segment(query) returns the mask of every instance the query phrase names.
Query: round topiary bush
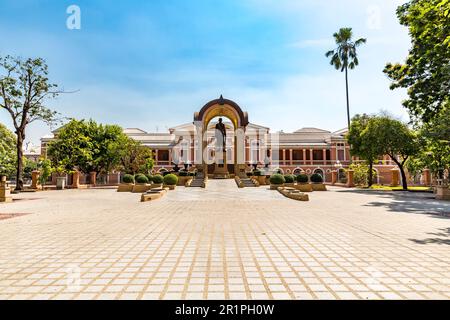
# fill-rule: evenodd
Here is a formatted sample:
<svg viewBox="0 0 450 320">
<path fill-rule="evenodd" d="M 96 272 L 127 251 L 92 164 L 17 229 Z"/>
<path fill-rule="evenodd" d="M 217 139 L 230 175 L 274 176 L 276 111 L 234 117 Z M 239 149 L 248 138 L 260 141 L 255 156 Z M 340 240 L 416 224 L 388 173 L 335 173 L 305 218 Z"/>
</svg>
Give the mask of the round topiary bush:
<svg viewBox="0 0 450 320">
<path fill-rule="evenodd" d="M 195 172 L 189 172 L 189 176 L 194 177 L 198 174 Z"/>
<path fill-rule="evenodd" d="M 295 181 L 295 177 L 292 175 L 289 174 L 284 176 L 285 182 L 286 183 L 294 183 Z"/>
<path fill-rule="evenodd" d="M 134 183 L 135 180 L 133 175 L 129 174 L 125 174 L 123 177 L 123 182 L 126 183 Z"/>
<path fill-rule="evenodd" d="M 302 173 L 302 174 L 297 175 L 297 177 L 296 178 L 298 183 L 308 183 L 309 180 L 307 175 Z"/>
<path fill-rule="evenodd" d="M 275 174 L 270 177 L 270 183 L 276 185 L 281 185 L 285 183 L 285 179 L 283 175 L 279 174 Z"/>
<path fill-rule="evenodd" d="M 257 176 L 258 177 L 262 175 L 262 174 L 261 170 L 257 169 L 253 171 L 253 176 Z"/>
<path fill-rule="evenodd" d="M 179 174 L 180 177 L 185 177 L 189 176 L 189 172 L 187 171 L 180 171 Z"/>
<path fill-rule="evenodd" d="M 311 182 L 316 183 L 323 183 L 323 177 L 319 174 L 316 173 L 314 174 L 310 177 Z"/>
<path fill-rule="evenodd" d="M 152 182 L 155 184 L 162 184 L 163 182 L 163 176 L 162 176 L 158 174 L 156 176 L 155 174 L 152 178 Z"/>
<path fill-rule="evenodd" d="M 144 175 L 146 176 L 149 182 L 152 182 L 153 176 L 149 174 Z"/>
<path fill-rule="evenodd" d="M 176 175 L 172 174 L 167 174 L 169 175 L 164 176 L 164 184 L 167 185 L 176 185 L 178 182 L 178 177 Z"/>
<path fill-rule="evenodd" d="M 140 174 L 136 175 L 135 179 L 137 183 L 144 184 L 149 183 L 149 179 L 143 174 Z"/>
</svg>

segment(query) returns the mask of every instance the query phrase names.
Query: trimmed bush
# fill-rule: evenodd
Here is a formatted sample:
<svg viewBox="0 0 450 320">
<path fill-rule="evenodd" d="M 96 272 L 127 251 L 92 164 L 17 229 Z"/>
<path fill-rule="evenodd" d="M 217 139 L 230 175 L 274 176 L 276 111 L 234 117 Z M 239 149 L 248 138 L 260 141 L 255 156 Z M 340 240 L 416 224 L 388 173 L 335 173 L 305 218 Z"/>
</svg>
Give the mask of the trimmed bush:
<svg viewBox="0 0 450 320">
<path fill-rule="evenodd" d="M 163 180 L 165 185 L 177 185 L 178 181 L 178 177 L 176 175 L 172 174 L 165 175 Z"/>
<path fill-rule="evenodd" d="M 123 183 L 134 183 L 135 181 L 134 176 L 129 174 L 125 174 L 123 177 Z"/>
<path fill-rule="evenodd" d="M 301 174 L 297 175 L 296 179 L 298 183 L 308 183 L 309 180 L 307 175 L 305 174 Z"/>
<path fill-rule="evenodd" d="M 162 176 L 158 174 L 156 176 L 155 174 L 152 178 L 152 182 L 155 184 L 162 184 L 163 182 L 163 176 Z"/>
<path fill-rule="evenodd" d="M 149 181 L 150 182 L 152 182 L 153 176 L 149 174 L 145 174 L 145 175 Z"/>
<path fill-rule="evenodd" d="M 144 184 L 149 183 L 149 179 L 143 174 L 140 174 L 136 175 L 135 179 L 137 183 Z"/>
<path fill-rule="evenodd" d="M 185 171 L 180 171 L 179 174 L 180 177 L 185 177 L 189 176 L 189 172 Z"/>
<path fill-rule="evenodd" d="M 285 179 L 283 175 L 279 174 L 275 174 L 270 177 L 270 183 L 276 185 L 281 185 L 285 183 Z"/>
<path fill-rule="evenodd" d="M 323 183 L 323 177 L 319 174 L 316 173 L 312 175 L 311 176 L 310 178 L 311 182 L 316 183 Z"/>
<path fill-rule="evenodd" d="M 190 171 L 189 176 L 194 177 L 198 174 L 195 172 L 191 172 Z"/>
<path fill-rule="evenodd" d="M 294 183 L 295 181 L 295 177 L 293 175 L 287 174 L 289 175 L 284 175 L 285 183 Z"/>
<path fill-rule="evenodd" d="M 261 176 L 262 174 L 263 173 L 259 170 L 257 169 L 253 171 L 253 176 Z"/>
</svg>

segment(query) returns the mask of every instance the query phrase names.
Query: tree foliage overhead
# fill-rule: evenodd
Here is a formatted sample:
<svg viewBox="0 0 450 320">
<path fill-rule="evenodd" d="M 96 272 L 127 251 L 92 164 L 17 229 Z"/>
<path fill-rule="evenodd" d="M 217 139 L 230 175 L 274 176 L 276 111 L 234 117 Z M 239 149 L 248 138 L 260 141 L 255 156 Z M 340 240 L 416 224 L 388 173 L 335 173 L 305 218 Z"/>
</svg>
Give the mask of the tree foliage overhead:
<svg viewBox="0 0 450 320">
<path fill-rule="evenodd" d="M 13 133 L 9 130 L 4 125 L 0 123 L 0 175 L 4 175 L 9 176 L 13 175 L 15 171 L 16 157 L 15 151 L 16 145 L 16 138 Z"/>
<path fill-rule="evenodd" d="M 45 104 L 48 98 L 53 98 L 58 95 L 57 86 L 49 82 L 48 75 L 48 68 L 44 60 L 40 58 L 24 60 L 20 58 L 8 56 L 0 59 L 0 109 L 6 110 L 10 115 L 17 137 L 16 142 L 17 162 L 17 179 L 16 190 L 23 190 L 23 143 L 26 136 L 26 127 L 31 123 L 35 121 L 43 121 L 49 123 L 55 122 L 57 113 L 47 108 Z"/>
<path fill-rule="evenodd" d="M 404 64 L 387 64 L 384 71 L 392 81 L 391 89 L 402 88 L 407 88 L 409 97 L 403 104 L 410 111 L 411 115 L 424 122 L 430 121 L 446 107 L 450 104 L 450 0 L 411 0 L 397 9 L 397 14 L 402 25 L 408 27 L 412 42 L 412 47 Z"/>
</svg>

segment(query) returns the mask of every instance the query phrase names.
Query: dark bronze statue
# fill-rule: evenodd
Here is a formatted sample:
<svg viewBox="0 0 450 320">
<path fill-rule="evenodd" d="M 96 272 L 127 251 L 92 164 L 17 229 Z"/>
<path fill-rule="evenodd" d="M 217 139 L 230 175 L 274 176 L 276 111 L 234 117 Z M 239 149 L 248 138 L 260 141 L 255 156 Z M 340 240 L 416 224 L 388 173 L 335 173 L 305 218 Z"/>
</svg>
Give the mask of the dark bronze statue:
<svg viewBox="0 0 450 320">
<path fill-rule="evenodd" d="M 216 147 L 218 150 L 219 151 L 225 151 L 226 145 L 226 128 L 223 122 L 222 118 L 219 118 L 219 122 L 216 124 L 215 129 Z"/>
</svg>

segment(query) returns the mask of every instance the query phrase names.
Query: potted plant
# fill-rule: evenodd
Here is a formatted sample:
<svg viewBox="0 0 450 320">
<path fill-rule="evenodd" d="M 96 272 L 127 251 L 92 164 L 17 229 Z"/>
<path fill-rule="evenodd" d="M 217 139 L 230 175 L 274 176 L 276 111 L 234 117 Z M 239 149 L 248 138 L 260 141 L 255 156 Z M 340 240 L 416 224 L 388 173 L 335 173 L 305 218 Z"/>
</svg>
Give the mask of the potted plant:
<svg viewBox="0 0 450 320">
<path fill-rule="evenodd" d="M 135 184 L 132 191 L 134 193 L 142 193 L 147 191 L 150 189 L 149 180 L 146 175 L 142 174 L 137 174 L 135 177 Z"/>
<path fill-rule="evenodd" d="M 162 176 L 159 174 L 152 176 L 152 188 L 154 188 L 161 187 L 163 183 L 164 179 L 163 181 L 163 176 Z"/>
<path fill-rule="evenodd" d="M 122 179 L 122 183 L 119 184 L 117 192 L 132 192 L 134 185 L 135 179 L 133 175 L 129 174 L 125 174 Z"/>
<path fill-rule="evenodd" d="M 285 182 L 285 179 L 283 175 L 276 173 L 278 174 L 273 174 L 270 178 L 270 189 L 273 190 L 277 190 L 277 188 L 283 186 Z"/>
<path fill-rule="evenodd" d="M 61 190 L 65 189 L 67 183 L 67 179 L 66 174 L 67 171 L 64 165 L 63 164 L 59 164 L 55 169 L 56 174 L 57 172 L 56 183 L 56 188 L 57 190 Z"/>
<path fill-rule="evenodd" d="M 327 190 L 325 184 L 323 184 L 323 179 L 322 175 L 316 173 L 312 175 L 311 175 L 310 179 L 312 183 L 312 187 L 314 191 L 325 191 Z"/>
<path fill-rule="evenodd" d="M 313 190 L 312 185 L 308 183 L 309 181 L 309 179 L 307 175 L 303 173 L 302 173 L 296 176 L 297 183 L 298 184 L 294 187 L 298 190 L 302 192 L 312 192 Z"/>
<path fill-rule="evenodd" d="M 174 174 L 169 174 L 163 177 L 164 186 L 170 187 L 169 188 L 170 190 L 174 190 L 178 182 L 178 177 Z"/>
<path fill-rule="evenodd" d="M 294 187 L 295 183 L 295 177 L 293 175 L 287 174 L 288 175 L 284 175 L 285 182 L 285 186 L 288 187 Z"/>
<path fill-rule="evenodd" d="M 184 186 L 191 180 L 193 180 L 193 177 L 191 177 L 189 172 L 185 170 L 181 170 L 178 175 L 178 186 Z"/>
</svg>

